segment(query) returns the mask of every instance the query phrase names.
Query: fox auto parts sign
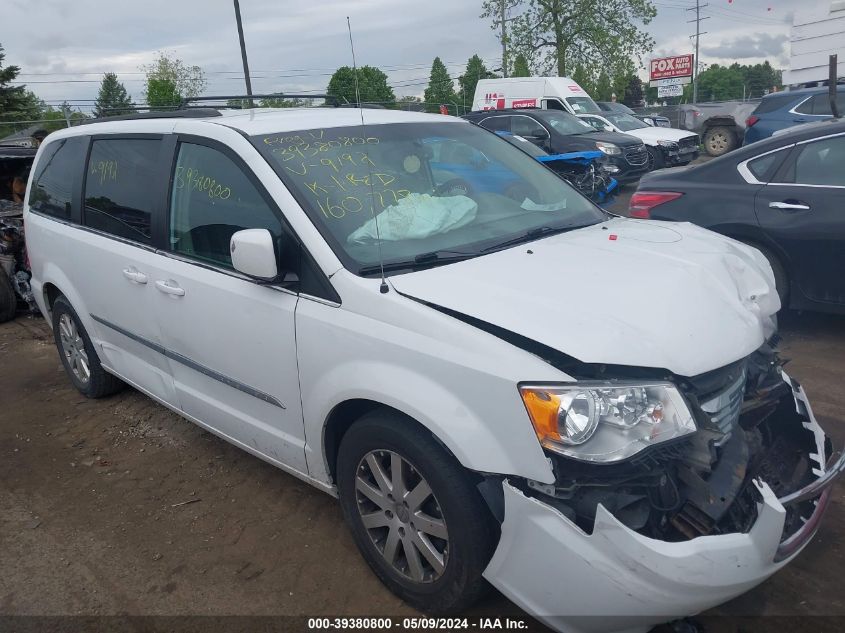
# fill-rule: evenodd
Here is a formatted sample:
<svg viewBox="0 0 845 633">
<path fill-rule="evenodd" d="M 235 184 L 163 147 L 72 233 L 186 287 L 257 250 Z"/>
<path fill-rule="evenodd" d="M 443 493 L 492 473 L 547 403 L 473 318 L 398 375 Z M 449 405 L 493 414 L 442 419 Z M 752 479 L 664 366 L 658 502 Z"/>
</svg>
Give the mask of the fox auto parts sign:
<svg viewBox="0 0 845 633">
<path fill-rule="evenodd" d="M 650 80 L 652 82 L 663 79 L 686 77 L 691 77 L 693 73 L 693 54 L 687 54 L 678 56 L 654 59 L 650 63 Z"/>
</svg>

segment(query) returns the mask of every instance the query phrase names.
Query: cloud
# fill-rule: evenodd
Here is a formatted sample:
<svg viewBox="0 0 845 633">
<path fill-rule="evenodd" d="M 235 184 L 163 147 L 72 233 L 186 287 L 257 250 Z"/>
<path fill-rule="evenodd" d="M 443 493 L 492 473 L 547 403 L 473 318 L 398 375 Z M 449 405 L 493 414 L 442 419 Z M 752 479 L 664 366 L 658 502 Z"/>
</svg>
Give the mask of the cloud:
<svg viewBox="0 0 845 633">
<path fill-rule="evenodd" d="M 782 58 L 784 54 L 784 49 L 788 39 L 785 34 L 773 34 L 764 32 L 745 35 L 723 41 L 718 45 L 702 47 L 702 53 L 714 57 L 740 60 L 752 58 Z"/>
</svg>

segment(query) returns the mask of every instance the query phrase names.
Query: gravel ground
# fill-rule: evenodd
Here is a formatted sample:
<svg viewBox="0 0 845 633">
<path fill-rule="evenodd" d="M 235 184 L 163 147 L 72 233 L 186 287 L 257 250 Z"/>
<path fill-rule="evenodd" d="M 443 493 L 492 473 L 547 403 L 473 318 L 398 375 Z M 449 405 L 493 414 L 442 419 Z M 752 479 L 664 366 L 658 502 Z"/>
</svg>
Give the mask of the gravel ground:
<svg viewBox="0 0 845 633">
<path fill-rule="evenodd" d="M 21 317 L 0 326 L 0 606 L 0 615 L 230 615 L 253 616 L 416 615 L 382 586 L 361 559 L 345 527 L 336 500 L 207 433 L 131 389 L 97 402 L 77 394 L 63 373 L 49 330 L 41 318 Z M 792 565 L 758 588 L 713 612 L 718 615 L 792 615 L 790 630 L 816 631 L 845 621 L 812 619 L 806 616 L 845 616 L 845 598 L 841 586 L 845 485 L 839 483 L 825 522 L 816 539 Z M 845 361 L 845 317 L 791 314 L 782 317 L 785 356 L 791 357 L 790 372 L 804 383 L 819 418 L 840 446 L 845 442 Z M 519 609 L 495 593 L 470 615 L 526 617 Z M 707 621 L 709 631 L 763 630 L 764 622 L 718 618 Z M 771 630 L 783 628 L 780 620 L 772 619 Z"/>
</svg>

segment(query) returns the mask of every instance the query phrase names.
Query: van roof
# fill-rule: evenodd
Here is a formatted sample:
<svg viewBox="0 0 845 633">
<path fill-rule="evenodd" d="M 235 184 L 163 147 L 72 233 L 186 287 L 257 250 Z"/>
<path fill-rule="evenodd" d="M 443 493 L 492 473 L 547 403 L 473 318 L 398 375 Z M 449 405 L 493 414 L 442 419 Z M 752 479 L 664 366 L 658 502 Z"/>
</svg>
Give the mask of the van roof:
<svg viewBox="0 0 845 633">
<path fill-rule="evenodd" d="M 226 126 L 249 135 L 324 128 L 360 126 L 362 118 L 367 125 L 409 122 L 455 122 L 467 124 L 462 119 L 445 115 L 420 113 L 389 109 L 304 107 L 300 108 L 261 108 L 230 110 L 218 110 L 210 108 L 159 113 L 149 116 L 131 115 L 102 120 L 62 130 L 51 135 L 50 138 L 92 134 L 136 131 L 141 132 L 161 132 L 164 127 L 173 125 L 178 121 L 188 119 L 193 121 Z"/>
</svg>

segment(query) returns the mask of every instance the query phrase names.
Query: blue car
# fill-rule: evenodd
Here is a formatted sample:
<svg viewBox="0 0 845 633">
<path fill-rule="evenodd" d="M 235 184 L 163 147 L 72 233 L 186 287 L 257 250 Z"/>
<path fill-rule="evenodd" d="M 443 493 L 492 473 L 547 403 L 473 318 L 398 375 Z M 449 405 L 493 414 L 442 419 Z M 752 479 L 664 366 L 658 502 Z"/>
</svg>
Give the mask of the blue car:
<svg viewBox="0 0 845 633">
<path fill-rule="evenodd" d="M 769 137 L 777 131 L 800 124 L 832 118 L 828 89 L 827 87 L 818 87 L 774 93 L 764 96 L 760 103 L 746 121 L 746 128 L 743 145 L 746 145 Z M 845 85 L 838 85 L 837 90 L 837 105 L 840 115 L 845 114 Z"/>
</svg>

